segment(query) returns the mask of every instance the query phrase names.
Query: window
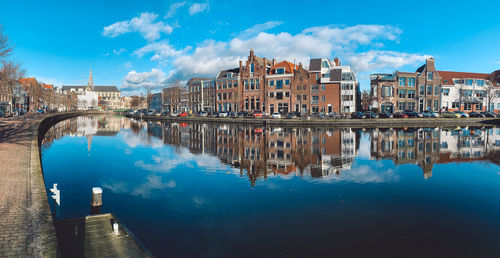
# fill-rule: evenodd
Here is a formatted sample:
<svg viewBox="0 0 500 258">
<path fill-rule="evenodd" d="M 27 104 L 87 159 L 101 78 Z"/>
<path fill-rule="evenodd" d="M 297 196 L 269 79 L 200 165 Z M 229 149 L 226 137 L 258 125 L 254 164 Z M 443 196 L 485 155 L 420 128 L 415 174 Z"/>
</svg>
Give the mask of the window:
<svg viewBox="0 0 500 258">
<path fill-rule="evenodd" d="M 406 86 L 406 78 L 404 77 L 400 77 L 399 80 L 399 86 Z"/>
<path fill-rule="evenodd" d="M 413 90 L 409 90 L 408 93 L 408 98 L 414 99 L 415 97 L 415 91 Z"/>
<path fill-rule="evenodd" d="M 316 80 L 320 79 L 319 78 L 319 73 L 316 73 Z"/>
<path fill-rule="evenodd" d="M 377 97 L 377 85 L 372 85 L 371 90 L 371 96 L 373 97 Z"/>
<path fill-rule="evenodd" d="M 439 96 L 440 94 L 440 86 L 436 85 L 435 87 L 434 85 L 434 94 L 435 96 Z"/>
<path fill-rule="evenodd" d="M 402 110 L 400 111 L 406 110 L 406 102 L 399 102 L 398 100 L 397 104 L 398 110 Z"/>
<path fill-rule="evenodd" d="M 276 95 L 276 99 L 278 100 L 282 100 L 283 98 L 283 92 L 277 92 Z"/>
<path fill-rule="evenodd" d="M 244 80 L 245 90 L 248 90 L 249 89 L 248 80 L 246 80 L 248 79 Z"/>
<path fill-rule="evenodd" d="M 256 89 L 254 87 L 254 79 L 250 79 L 250 89 L 252 90 Z"/>
<path fill-rule="evenodd" d="M 404 90 L 399 90 L 399 94 L 398 92 L 399 98 L 406 98 L 406 91 Z"/>
<path fill-rule="evenodd" d="M 432 85 L 427 85 L 427 95 L 430 96 L 432 95 L 432 91 L 433 87 Z"/>
<path fill-rule="evenodd" d="M 415 111 L 415 106 L 416 106 L 415 102 L 408 102 L 407 105 L 407 110 Z"/>
<path fill-rule="evenodd" d="M 274 98 L 274 92 L 270 92 L 269 95 L 270 98 Z"/>
<path fill-rule="evenodd" d="M 344 81 L 352 81 L 353 79 L 353 77 L 351 73 L 349 72 L 344 72 L 346 73 L 342 73 L 342 76 L 341 80 Z"/>
<path fill-rule="evenodd" d="M 326 102 L 326 98 L 324 94 L 323 96 L 322 94 L 321 99 L 322 102 Z"/>
<path fill-rule="evenodd" d="M 312 85 L 311 87 L 311 91 L 314 92 L 318 92 L 319 88 L 319 86 L 317 85 Z"/>
<path fill-rule="evenodd" d="M 427 79 L 428 81 L 432 81 L 433 79 L 433 72 L 428 72 L 427 75 Z"/>
<path fill-rule="evenodd" d="M 420 85 L 419 88 L 419 95 L 425 95 L 425 90 L 424 85 Z"/>
<path fill-rule="evenodd" d="M 414 87 L 415 85 L 415 78 L 408 78 L 408 86 Z"/>
<path fill-rule="evenodd" d="M 434 109 L 432 110 L 437 111 L 439 110 L 439 101 L 438 100 L 434 100 Z"/>
<path fill-rule="evenodd" d="M 468 79 L 466 80 L 465 81 L 465 85 L 472 86 L 473 84 L 473 80 L 472 79 Z"/>
<path fill-rule="evenodd" d="M 312 104 L 318 104 L 319 102 L 319 96 L 312 96 Z"/>
<path fill-rule="evenodd" d="M 274 86 L 274 80 L 270 80 L 269 83 L 270 86 Z"/>
<path fill-rule="evenodd" d="M 483 103 L 477 103 L 476 106 L 476 111 L 483 111 Z"/>
<path fill-rule="evenodd" d="M 329 68 L 329 64 L 328 63 L 325 59 L 324 61 L 323 59 L 321 67 L 324 68 Z"/>
<path fill-rule="evenodd" d="M 290 80 L 288 79 L 285 80 L 285 85 L 290 85 Z"/>
<path fill-rule="evenodd" d="M 303 95 L 303 100 L 306 101 L 307 99 L 307 95 Z"/>
<path fill-rule="evenodd" d="M 276 80 L 276 89 L 283 89 L 283 80 Z"/>
<path fill-rule="evenodd" d="M 392 95 L 392 87 L 390 86 L 382 86 L 382 97 L 391 97 Z"/>
<path fill-rule="evenodd" d="M 287 97 L 287 99 L 290 95 L 288 91 L 286 92 L 285 93 L 285 97 Z"/>
<path fill-rule="evenodd" d="M 443 95 L 445 96 L 449 96 L 450 89 L 443 89 Z"/>
<path fill-rule="evenodd" d="M 284 74 L 285 73 L 285 69 L 283 68 L 277 68 L 276 70 L 276 74 Z"/>
<path fill-rule="evenodd" d="M 484 80 L 476 80 L 476 85 L 479 86 L 484 86 Z"/>
<path fill-rule="evenodd" d="M 251 63 L 250 66 L 250 72 L 253 73 L 254 73 L 254 63 Z"/>
<path fill-rule="evenodd" d="M 260 89 L 260 79 L 256 79 L 255 81 L 256 83 L 256 87 L 255 87 L 257 90 Z"/>
<path fill-rule="evenodd" d="M 470 103 L 464 103 L 464 110 L 469 111 L 472 109 L 472 104 Z"/>
<path fill-rule="evenodd" d="M 325 85 L 323 85 L 325 84 L 321 85 L 321 90 L 324 91 L 325 91 Z"/>
<path fill-rule="evenodd" d="M 455 109 L 459 109 L 459 102 L 452 102 L 452 107 L 451 108 Z"/>
</svg>

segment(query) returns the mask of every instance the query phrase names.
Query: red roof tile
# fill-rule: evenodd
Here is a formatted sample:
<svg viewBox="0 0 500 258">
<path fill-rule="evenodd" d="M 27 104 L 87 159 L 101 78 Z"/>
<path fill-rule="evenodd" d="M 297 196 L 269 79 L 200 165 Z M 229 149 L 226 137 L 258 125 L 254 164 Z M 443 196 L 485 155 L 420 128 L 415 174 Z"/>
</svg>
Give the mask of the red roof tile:
<svg viewBox="0 0 500 258">
<path fill-rule="evenodd" d="M 453 78 L 468 79 L 466 78 L 475 79 L 481 79 L 488 80 L 490 75 L 491 74 L 481 73 L 473 73 L 463 72 L 443 71 L 437 71 L 441 77 L 444 85 L 454 85 L 453 80 Z"/>
</svg>

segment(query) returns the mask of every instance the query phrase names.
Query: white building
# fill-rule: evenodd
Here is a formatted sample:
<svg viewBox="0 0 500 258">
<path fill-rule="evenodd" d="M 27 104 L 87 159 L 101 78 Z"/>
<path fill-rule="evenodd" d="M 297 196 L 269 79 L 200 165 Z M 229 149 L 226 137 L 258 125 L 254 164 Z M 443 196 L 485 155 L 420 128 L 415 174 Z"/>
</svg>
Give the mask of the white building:
<svg viewBox="0 0 500 258">
<path fill-rule="evenodd" d="M 438 71 L 438 72 L 442 78 L 442 99 L 441 101 L 443 110 L 472 112 L 493 111 L 500 108 L 500 88 L 494 87 L 490 79 L 491 74 L 481 73 L 453 72 L 451 71 Z"/>
</svg>

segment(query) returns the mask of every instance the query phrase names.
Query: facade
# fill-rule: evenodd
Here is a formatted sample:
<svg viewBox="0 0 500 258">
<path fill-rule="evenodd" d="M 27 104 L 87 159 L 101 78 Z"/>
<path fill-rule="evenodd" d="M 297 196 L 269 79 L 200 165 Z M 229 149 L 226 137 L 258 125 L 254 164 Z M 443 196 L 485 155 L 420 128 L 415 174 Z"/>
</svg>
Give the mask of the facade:
<svg viewBox="0 0 500 258">
<path fill-rule="evenodd" d="M 250 49 L 250 54 L 247 59 L 244 66 L 241 60 L 239 66 L 242 85 L 242 95 L 241 104 L 242 106 L 240 110 L 251 112 L 259 111 L 264 112 L 269 112 L 266 108 L 266 85 L 265 78 L 272 65 L 271 61 L 261 57 L 255 56 L 254 51 Z"/>
<path fill-rule="evenodd" d="M 264 87 L 268 90 L 265 91 L 266 97 L 265 106 L 266 106 L 265 110 L 268 110 L 269 114 L 276 112 L 278 112 L 282 115 L 286 114 L 292 110 L 292 98 L 293 100 L 292 91 L 293 86 L 292 84 L 295 70 L 297 70 L 297 66 L 287 61 L 283 61 L 277 64 L 274 59 L 272 62 L 273 65 L 270 68 L 268 73 L 265 77 L 266 86 Z"/>
<path fill-rule="evenodd" d="M 370 86 L 371 108 L 375 108 L 381 111 L 392 112 L 410 110 L 420 112 L 425 110 L 440 111 L 441 106 L 440 102 L 441 98 L 441 77 L 435 67 L 434 58 L 429 58 L 423 66 L 419 67 L 415 73 L 397 71 L 392 74 L 373 74 L 369 77 L 371 81 Z"/>
<path fill-rule="evenodd" d="M 163 107 L 162 102 L 163 96 L 162 98 L 162 93 L 154 93 L 156 94 L 151 94 L 151 96 L 149 106 L 150 109 L 154 109 L 156 111 L 161 111 Z"/>
<path fill-rule="evenodd" d="M 215 111 L 215 93 L 214 80 L 210 78 L 204 78 L 196 77 L 190 79 L 187 84 L 189 90 L 190 110 L 193 112 L 198 112 L 202 111 L 213 112 Z"/>
<path fill-rule="evenodd" d="M 85 86 L 62 86 L 63 92 L 70 93 L 74 93 L 78 95 L 78 110 L 97 109 L 98 105 L 99 106 L 104 109 L 117 109 L 121 108 L 121 94 L 116 86 L 94 86 L 92 74 L 92 71 L 90 71 L 88 84 Z"/>
<path fill-rule="evenodd" d="M 302 114 L 309 113 L 310 111 L 311 88 L 311 84 L 309 71 L 304 68 L 301 63 L 300 63 L 294 73 L 292 80 L 291 93 L 292 97 L 292 103 L 290 107 L 293 112 L 298 112 Z"/>
<path fill-rule="evenodd" d="M 167 111 L 169 113 L 175 113 L 179 112 L 180 108 L 181 96 L 182 87 L 180 86 L 173 86 L 171 87 L 165 88 L 162 90 L 163 100 L 162 102 L 163 106 L 163 110 Z"/>
<path fill-rule="evenodd" d="M 240 111 L 241 105 L 240 106 L 241 98 L 241 87 L 240 72 L 239 68 L 234 68 L 232 69 L 224 70 L 219 73 L 215 81 L 215 103 L 216 111 L 221 112 L 236 112 Z"/>
<path fill-rule="evenodd" d="M 359 107 L 360 95 L 359 88 L 359 84 L 353 72 L 349 66 L 342 66 L 338 58 L 335 58 L 333 62 L 325 58 L 319 59 L 311 59 L 309 67 L 311 87 L 311 113 L 328 113 L 335 112 L 348 113 L 355 112 Z"/>
<path fill-rule="evenodd" d="M 480 73 L 470 73 L 446 71 L 439 71 L 439 74 L 443 77 L 442 86 L 442 106 L 443 110 L 455 111 L 460 110 L 458 111 L 472 112 L 470 111 L 481 112 L 487 108 L 486 97 L 486 89 L 491 87 L 492 85 L 489 79 L 490 74 Z"/>
</svg>

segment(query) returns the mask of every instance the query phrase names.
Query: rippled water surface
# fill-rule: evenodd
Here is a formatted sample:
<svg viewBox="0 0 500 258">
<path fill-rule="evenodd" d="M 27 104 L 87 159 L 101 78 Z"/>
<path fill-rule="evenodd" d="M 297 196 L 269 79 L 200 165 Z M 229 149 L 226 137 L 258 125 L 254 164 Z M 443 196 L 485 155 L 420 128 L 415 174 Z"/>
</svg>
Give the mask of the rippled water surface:
<svg viewBox="0 0 500 258">
<path fill-rule="evenodd" d="M 42 159 L 47 189 L 57 182 L 61 193 L 61 206 L 50 203 L 56 218 L 82 217 L 90 214 L 91 187 L 103 187 L 103 212 L 113 212 L 157 257 L 344 257 L 348 256 L 431 257 L 498 257 L 500 248 L 500 128 L 337 129 L 327 128 L 270 128 L 230 124 L 156 123 L 137 121 L 122 117 L 98 116 L 75 118 L 58 123 L 46 135 L 42 151 Z"/>
</svg>

